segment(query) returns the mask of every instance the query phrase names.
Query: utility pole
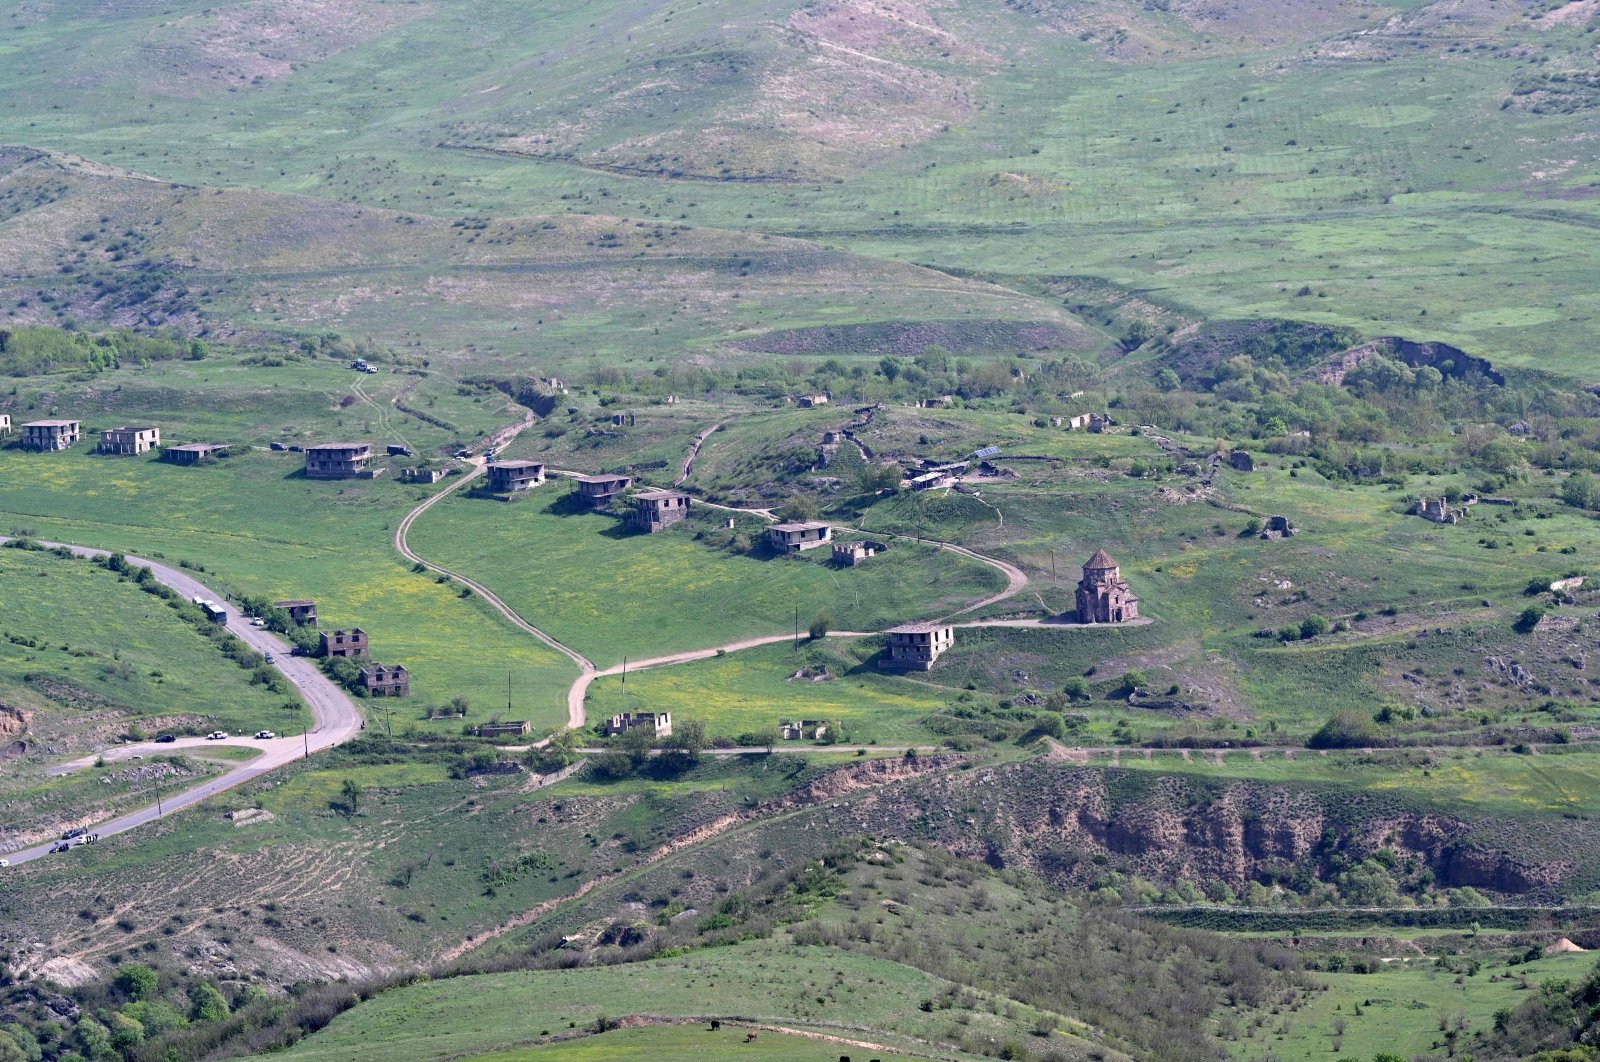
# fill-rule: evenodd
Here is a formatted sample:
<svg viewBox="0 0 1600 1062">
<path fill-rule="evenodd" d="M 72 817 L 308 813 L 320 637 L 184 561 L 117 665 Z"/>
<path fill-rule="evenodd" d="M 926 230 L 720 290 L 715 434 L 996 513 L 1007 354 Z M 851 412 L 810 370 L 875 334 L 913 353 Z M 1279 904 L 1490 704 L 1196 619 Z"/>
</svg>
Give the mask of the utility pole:
<svg viewBox="0 0 1600 1062">
<path fill-rule="evenodd" d="M 512 708 L 512 695 L 511 691 L 512 685 L 512 677 L 511 672 L 508 668 L 507 677 L 507 699 L 506 710 L 509 718 Z"/>
<path fill-rule="evenodd" d="M 156 787 L 156 792 L 158 807 L 158 817 L 160 817 L 164 814 L 162 806 L 161 793 L 161 787 L 159 782 Z"/>
<path fill-rule="evenodd" d="M 794 610 L 794 640 L 793 651 L 797 653 L 799 648 L 798 627 L 798 605 L 796 604 Z"/>
<path fill-rule="evenodd" d="M 303 729 L 304 754 L 304 758 L 309 758 L 309 724 Z"/>
<path fill-rule="evenodd" d="M 626 691 L 627 659 L 625 655 L 622 662 L 621 683 L 621 696 L 623 709 L 626 714 L 628 706 L 627 704 Z"/>
</svg>

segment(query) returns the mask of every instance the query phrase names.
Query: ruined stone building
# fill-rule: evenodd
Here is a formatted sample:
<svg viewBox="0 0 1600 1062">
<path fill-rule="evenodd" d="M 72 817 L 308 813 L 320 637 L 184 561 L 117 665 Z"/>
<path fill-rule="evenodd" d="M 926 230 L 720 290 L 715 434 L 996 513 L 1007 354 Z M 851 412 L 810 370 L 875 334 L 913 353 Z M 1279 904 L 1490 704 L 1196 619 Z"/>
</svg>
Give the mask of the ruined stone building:
<svg viewBox="0 0 1600 1062">
<path fill-rule="evenodd" d="M 44 452 L 63 451 L 77 444 L 81 438 L 81 426 L 79 421 L 62 419 L 30 422 L 22 425 L 22 444 L 24 448 Z"/>
<path fill-rule="evenodd" d="M 619 475 L 586 475 L 577 477 L 579 498 L 592 509 L 601 510 L 609 509 L 615 500 L 623 494 L 633 483 L 632 477 Z"/>
<path fill-rule="evenodd" d="M 626 523 L 630 528 L 647 533 L 653 533 L 679 522 L 688 516 L 692 505 L 692 497 L 681 492 L 661 490 L 644 492 L 634 495 L 630 500 L 630 508 L 626 516 Z"/>
<path fill-rule="evenodd" d="M 348 630 L 337 630 L 330 632 L 324 632 L 320 635 L 321 655 L 328 657 L 365 657 L 369 655 L 369 641 L 367 633 L 358 627 Z"/>
<path fill-rule="evenodd" d="M 880 658 L 880 667 L 928 671 L 941 654 L 951 647 L 954 641 L 954 627 L 947 623 L 920 622 L 904 624 L 887 630 L 888 644 L 885 655 Z"/>
<path fill-rule="evenodd" d="M 353 478 L 362 474 L 371 462 L 371 447 L 367 444 L 345 443 L 311 445 L 305 449 L 305 474 L 308 478 L 323 479 Z"/>
<path fill-rule="evenodd" d="M 1096 551 L 1083 566 L 1083 575 L 1076 592 L 1077 616 L 1080 623 L 1120 623 L 1138 618 L 1138 599 L 1133 593 L 1129 584 L 1120 574 L 1120 566 L 1102 549 Z"/>
<path fill-rule="evenodd" d="M 621 713 L 611 716 L 607 723 L 605 731 L 608 737 L 626 733 L 637 728 L 645 728 L 658 738 L 672 735 L 671 713 L 639 712 L 641 713 Z"/>
<path fill-rule="evenodd" d="M 275 606 L 288 612 L 291 619 L 296 625 L 317 627 L 318 623 L 316 605 L 314 601 L 301 599 L 275 602 Z"/>
<path fill-rule="evenodd" d="M 141 455 L 160 445 L 160 432 L 158 428 L 150 427 L 119 427 L 102 431 L 97 450 L 102 453 L 120 455 Z"/>
<path fill-rule="evenodd" d="M 490 492 L 506 494 L 526 491 L 544 483 L 546 465 L 541 462 L 529 460 L 491 461 L 487 467 L 487 488 Z"/>
<path fill-rule="evenodd" d="M 404 697 L 409 695 L 409 674 L 404 666 L 396 665 L 389 667 L 379 664 L 374 664 L 361 670 L 361 679 L 363 687 L 370 696 L 379 697 L 387 696 Z"/>
</svg>

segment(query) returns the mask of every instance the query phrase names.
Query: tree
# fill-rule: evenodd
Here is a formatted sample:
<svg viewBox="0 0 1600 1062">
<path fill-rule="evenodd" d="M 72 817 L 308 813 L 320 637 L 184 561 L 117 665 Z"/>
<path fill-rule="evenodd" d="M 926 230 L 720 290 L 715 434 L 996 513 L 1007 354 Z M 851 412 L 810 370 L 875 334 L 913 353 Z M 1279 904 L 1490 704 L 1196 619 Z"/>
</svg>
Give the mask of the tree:
<svg viewBox="0 0 1600 1062">
<path fill-rule="evenodd" d="M 673 727 L 673 732 L 662 741 L 662 748 L 685 754 L 692 761 L 697 759 L 707 745 L 706 725 L 698 719 L 677 720 Z"/>
<path fill-rule="evenodd" d="M 465 719 L 469 706 L 469 702 L 466 697 L 458 695 L 452 698 L 449 703 L 450 711 Z"/>
<path fill-rule="evenodd" d="M 230 1012 L 226 998 L 213 985 L 203 982 L 198 982 L 191 985 L 189 992 L 191 1020 L 199 1022 L 218 1022 L 227 1017 Z"/>
<path fill-rule="evenodd" d="M 1141 672 L 1136 670 L 1131 670 L 1124 673 L 1121 680 L 1121 688 L 1126 694 L 1131 694 L 1149 685 L 1149 678 Z"/>
<path fill-rule="evenodd" d="M 340 789 L 345 814 L 352 817 L 358 812 L 362 791 L 361 787 L 354 779 L 345 778 Z"/>
<path fill-rule="evenodd" d="M 885 490 L 893 491 L 898 488 L 902 478 L 901 471 L 897 465 L 866 462 L 859 466 L 854 478 L 855 486 L 860 494 L 875 494 Z"/>
<path fill-rule="evenodd" d="M 1164 392 L 1172 392 L 1178 390 L 1181 386 L 1182 381 L 1178 374 L 1170 368 L 1162 368 L 1155 376 L 1155 383 L 1158 389 Z"/>
<path fill-rule="evenodd" d="M 831 615 L 825 611 L 820 613 L 812 620 L 808 629 L 810 640 L 819 640 L 826 637 L 832 622 Z"/>
<path fill-rule="evenodd" d="M 791 496 L 778 511 L 779 518 L 787 522 L 807 522 L 816 520 L 820 514 L 820 510 L 816 501 L 809 496 L 801 494 Z"/>
<path fill-rule="evenodd" d="M 133 1000 L 143 1000 L 153 996 L 159 985 L 159 976 L 155 970 L 143 964 L 129 964 L 122 968 L 115 979 L 114 984 L 118 991 Z"/>
<path fill-rule="evenodd" d="M 1091 687 L 1085 678 L 1078 676 L 1072 676 L 1062 681 L 1061 692 L 1068 697 L 1069 701 L 1082 701 L 1089 700 L 1092 695 Z"/>
<path fill-rule="evenodd" d="M 1526 608 L 1522 611 L 1514 624 L 1514 629 L 1519 633 L 1528 634 L 1534 631 L 1545 616 L 1545 611 L 1541 606 L 1534 605 Z"/>
<path fill-rule="evenodd" d="M 1575 507 L 1587 509 L 1600 509 L 1600 479 L 1589 472 L 1580 470 L 1571 474 L 1562 484 L 1560 493 L 1563 501 Z"/>
</svg>

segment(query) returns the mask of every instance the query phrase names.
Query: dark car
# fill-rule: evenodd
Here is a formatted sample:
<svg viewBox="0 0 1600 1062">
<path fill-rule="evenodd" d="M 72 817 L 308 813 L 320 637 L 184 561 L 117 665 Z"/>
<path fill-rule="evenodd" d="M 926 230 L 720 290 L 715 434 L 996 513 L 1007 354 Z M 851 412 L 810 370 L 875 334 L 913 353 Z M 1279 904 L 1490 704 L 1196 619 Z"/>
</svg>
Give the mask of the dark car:
<svg viewBox="0 0 1600 1062">
<path fill-rule="evenodd" d="M 86 835 L 88 831 L 83 828 L 76 828 L 64 832 L 61 837 L 61 841 L 69 841 L 75 838 Z"/>
<path fill-rule="evenodd" d="M 163 734 L 158 736 L 154 739 L 156 743 L 172 743 L 176 741 L 176 736 L 171 734 Z"/>
</svg>

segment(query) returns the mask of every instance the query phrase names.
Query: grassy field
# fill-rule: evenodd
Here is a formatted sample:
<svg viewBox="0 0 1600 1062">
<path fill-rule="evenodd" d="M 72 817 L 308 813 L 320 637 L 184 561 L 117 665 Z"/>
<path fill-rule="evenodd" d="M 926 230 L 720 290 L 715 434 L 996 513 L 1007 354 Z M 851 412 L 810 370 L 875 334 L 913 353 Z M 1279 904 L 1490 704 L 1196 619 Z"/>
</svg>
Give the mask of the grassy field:
<svg viewBox="0 0 1600 1062">
<path fill-rule="evenodd" d="M 957 691 L 945 691 L 923 682 L 881 674 L 860 643 L 840 644 L 836 639 L 819 646 L 803 640 L 798 653 L 788 644 L 757 648 L 681 666 L 630 673 L 625 688 L 619 678 L 601 679 L 591 686 L 588 703 L 591 720 L 622 711 L 671 711 L 676 718 L 703 720 L 712 735 L 736 736 L 743 733 L 763 733 L 783 721 L 810 719 L 831 720 L 842 725 L 847 743 L 927 743 L 933 735 L 918 725 L 921 718 L 949 704 Z M 827 681 L 811 681 L 809 677 L 790 678 L 805 669 L 812 676 L 823 666 L 835 677 Z"/>
<path fill-rule="evenodd" d="M 864 1026 L 896 1041 L 940 1033 L 955 1016 L 921 1012 L 919 1002 L 942 993 L 948 984 L 913 968 L 881 959 L 788 944 L 780 940 L 753 942 L 672 959 L 614 967 L 489 975 L 408 987 L 385 994 L 335 1020 L 327 1029 L 294 1047 L 284 1057 L 308 1061 L 337 1058 L 355 1062 L 383 1058 L 405 1062 L 484 1054 L 606 1018 L 642 1013 L 666 1016 L 727 1016 L 834 1030 L 839 1036 Z M 994 1014 L 963 1010 L 986 1031 L 1023 1035 L 1017 1025 Z M 842 1047 L 824 1055 L 825 1045 L 813 1044 L 808 1057 L 832 1058 L 851 1049 Z"/>
<path fill-rule="evenodd" d="M 248 452 L 215 465 L 187 469 L 148 459 L 107 459 L 81 448 L 58 455 L 32 455 L 0 449 L 0 516 L 8 530 L 26 529 L 53 540 L 138 552 L 174 562 L 191 561 L 224 592 L 315 598 L 324 627 L 361 626 L 369 632 L 377 661 L 404 664 L 412 671 L 413 697 L 396 712 L 395 727 L 424 726 L 423 709 L 464 695 L 482 712 L 504 708 L 509 675 L 515 712 L 540 726 L 564 720 L 563 692 L 573 673 L 564 658 L 516 632 L 484 606 L 430 576 L 411 572 L 389 545 L 393 526 L 427 491 L 384 480 L 322 483 L 302 478 L 300 454 Z"/>
<path fill-rule="evenodd" d="M 1233 1041 L 1233 1055 L 1240 1059 L 1308 1060 L 1335 1057 L 1367 1058 L 1385 1050 L 1408 1058 L 1440 1050 L 1448 1027 L 1452 1039 L 1466 1045 L 1473 1034 L 1491 1029 L 1496 1010 L 1513 1009 L 1531 996 L 1542 981 L 1559 978 L 1580 981 L 1595 965 L 1592 955 L 1556 954 L 1524 963 L 1518 950 L 1514 963 L 1499 955 L 1469 975 L 1467 959 L 1439 959 L 1413 953 L 1396 957 L 1375 974 L 1338 973 L 1318 975 L 1328 990 L 1312 996 L 1300 1011 L 1276 1018 L 1261 1014 L 1245 1039 Z"/>
<path fill-rule="evenodd" d="M 602 1036 L 585 1038 L 571 1042 L 470 1056 L 481 1062 L 515 1062 L 550 1059 L 559 1062 L 600 1062 L 647 1057 L 668 1062 L 690 1062 L 704 1058 L 748 1058 L 778 1062 L 814 1062 L 835 1057 L 840 1046 L 801 1036 L 762 1031 L 754 1043 L 745 1043 L 745 1031 L 731 1026 L 712 1034 L 707 1027 L 661 1026 L 611 1031 Z M 907 1060 L 921 1056 L 905 1055 L 873 1048 L 871 1057 L 890 1060 Z"/>
<path fill-rule="evenodd" d="M 626 532 L 617 517 L 576 511 L 568 483 L 558 481 L 513 504 L 455 496 L 433 508 L 414 525 L 410 544 L 422 555 L 484 583 L 520 613 L 603 666 L 690 649 L 707 648 L 749 637 L 793 631 L 796 608 L 803 631 L 819 613 L 831 616 L 834 630 L 876 630 L 900 622 L 946 614 L 1003 585 L 1000 575 L 983 564 L 926 547 L 898 544 L 881 562 L 852 569 L 831 567 L 825 548 L 796 557 L 767 559 L 717 550 L 694 541 L 693 532 L 716 524 L 693 520 L 652 536 Z"/>
<path fill-rule="evenodd" d="M 297 193 L 364 204 L 375 230 L 400 227 L 371 208 L 400 207 L 464 219 L 586 213 L 814 236 L 868 255 L 984 272 L 1026 287 L 1066 273 L 1100 278 L 1210 315 L 1280 315 L 1351 323 L 1377 334 L 1424 332 L 1499 360 L 1580 374 L 1594 316 L 1592 164 L 1580 149 L 1590 88 L 1564 77 L 1587 62 L 1586 19 L 1493 7 L 1450 18 L 1410 0 L 1370 8 L 1239 4 L 1221 18 L 1118 2 L 1087 9 L 958 3 L 917 9 L 910 22 L 822 17 L 784 0 L 677 10 L 668 2 L 537 8 L 497 1 L 463 13 L 349 4 L 339 19 L 290 19 L 301 5 L 287 0 L 225 13 L 188 0 L 162 12 L 51 11 L 13 20 L 7 106 L 0 110 L 0 138 L 85 154 L 175 181 Z M 371 324 L 416 332 L 417 317 L 395 321 L 376 274 L 351 270 L 348 257 L 324 252 L 312 266 L 371 281 L 352 299 L 290 295 L 306 278 L 283 277 L 266 299 L 222 298 L 262 320 L 308 318 L 313 304 L 336 311 L 352 332 Z M 847 306 L 813 301 L 809 312 L 751 313 L 748 328 L 960 317 L 971 307 L 903 299 L 880 287 Z M 606 323 L 647 338 L 651 326 L 618 305 L 548 321 L 536 338 L 504 316 L 479 332 L 486 347 L 532 343 L 539 358 L 591 356 L 568 327 Z M 273 19 L 295 26 L 271 53 L 242 42 Z M 438 322 L 458 300 L 440 289 L 409 302 Z M 387 275 L 426 286 L 428 264 Z M 444 68 L 432 60 L 441 41 L 464 60 Z M 796 121 L 793 104 L 835 120 Z"/>
</svg>

